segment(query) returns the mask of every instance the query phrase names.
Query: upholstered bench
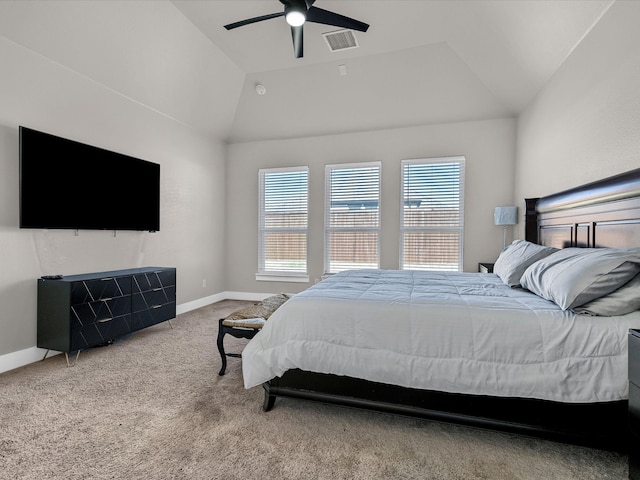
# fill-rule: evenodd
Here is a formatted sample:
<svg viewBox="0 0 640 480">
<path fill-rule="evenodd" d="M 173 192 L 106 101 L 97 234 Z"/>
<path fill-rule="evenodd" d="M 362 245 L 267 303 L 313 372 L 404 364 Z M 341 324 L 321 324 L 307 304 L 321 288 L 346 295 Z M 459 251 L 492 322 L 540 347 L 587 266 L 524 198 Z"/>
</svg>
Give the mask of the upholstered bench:
<svg viewBox="0 0 640 480">
<path fill-rule="evenodd" d="M 217 345 L 222 361 L 222 366 L 218 374 L 223 376 L 226 370 L 227 362 L 226 357 L 241 357 L 241 354 L 233 353 L 226 353 L 224 349 L 224 335 L 229 334 L 237 338 L 244 338 L 251 339 L 260 331 L 273 312 L 290 298 L 292 294 L 283 293 L 271 296 L 258 303 L 236 311 L 226 317 L 219 320 L 219 327 L 217 339 Z"/>
</svg>

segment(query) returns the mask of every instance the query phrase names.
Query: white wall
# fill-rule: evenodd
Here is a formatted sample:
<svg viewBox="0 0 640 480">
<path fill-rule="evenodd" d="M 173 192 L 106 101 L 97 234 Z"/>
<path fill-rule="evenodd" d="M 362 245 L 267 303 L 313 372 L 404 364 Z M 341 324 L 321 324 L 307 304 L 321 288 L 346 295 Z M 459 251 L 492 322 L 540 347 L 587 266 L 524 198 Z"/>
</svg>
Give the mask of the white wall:
<svg viewBox="0 0 640 480">
<path fill-rule="evenodd" d="M 518 132 L 515 198 L 539 197 L 640 167 L 640 27 L 640 2 L 617 1 L 576 48 L 534 101 L 518 119 Z"/>
<path fill-rule="evenodd" d="M 309 226 L 308 265 L 311 282 L 323 274 L 324 182 L 325 164 L 382 161 L 381 219 L 383 231 L 381 241 L 381 268 L 399 268 L 400 161 L 406 159 L 464 155 L 466 159 L 464 271 L 477 271 L 477 263 L 481 261 L 494 261 L 502 247 L 502 230 L 493 225 L 493 207 L 510 203 L 513 196 L 513 185 L 515 146 L 515 119 L 499 119 L 482 121 L 425 126 L 359 133 L 295 139 L 231 144 L 228 148 L 227 171 L 227 289 L 261 292 L 298 291 L 310 286 L 304 283 L 257 282 L 254 277 L 257 270 L 258 175 L 259 168 L 309 165 Z"/>
<path fill-rule="evenodd" d="M 69 274 L 100 271 L 149 265 L 177 267 L 177 300 L 180 305 L 224 290 L 224 150 L 223 144 L 136 102 L 64 66 L 0 36 L 0 171 L 0 355 L 36 348 L 36 279 L 42 275 L 54 273 Z M 77 237 L 72 230 L 22 230 L 18 228 L 19 161 L 18 125 L 23 125 L 155 162 L 161 164 L 161 228 L 159 233 L 121 232 L 81 231 Z M 202 288 L 202 279 L 207 279 L 207 288 Z M 51 192 L 55 195 L 56 185 L 51 184 Z M 25 364 L 33 355 L 25 355 Z"/>
</svg>

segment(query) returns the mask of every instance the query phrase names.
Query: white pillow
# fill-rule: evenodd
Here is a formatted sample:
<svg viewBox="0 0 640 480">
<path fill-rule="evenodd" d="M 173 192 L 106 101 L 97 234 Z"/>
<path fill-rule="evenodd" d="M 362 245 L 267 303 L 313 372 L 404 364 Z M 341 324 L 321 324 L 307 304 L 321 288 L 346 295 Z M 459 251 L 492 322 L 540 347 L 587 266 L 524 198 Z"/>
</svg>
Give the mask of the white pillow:
<svg viewBox="0 0 640 480">
<path fill-rule="evenodd" d="M 557 251 L 556 248 L 539 245 L 523 240 L 515 240 L 499 256 L 494 265 L 493 272 L 498 275 L 505 284 L 511 287 L 516 287 L 520 285 L 520 280 L 525 271 L 530 265 L 543 258 Z"/>
<path fill-rule="evenodd" d="M 546 299 L 554 302 L 564 310 L 581 306 L 590 301 L 604 296 L 619 288 L 630 280 L 640 272 L 640 248 L 624 249 L 602 248 L 566 248 L 550 255 L 529 266 L 521 278 L 521 286 Z"/>
<path fill-rule="evenodd" d="M 586 303 L 573 309 L 577 313 L 585 315 L 602 316 L 615 316 L 624 315 L 640 309 L 640 273 L 621 287 L 609 294 Z"/>
</svg>

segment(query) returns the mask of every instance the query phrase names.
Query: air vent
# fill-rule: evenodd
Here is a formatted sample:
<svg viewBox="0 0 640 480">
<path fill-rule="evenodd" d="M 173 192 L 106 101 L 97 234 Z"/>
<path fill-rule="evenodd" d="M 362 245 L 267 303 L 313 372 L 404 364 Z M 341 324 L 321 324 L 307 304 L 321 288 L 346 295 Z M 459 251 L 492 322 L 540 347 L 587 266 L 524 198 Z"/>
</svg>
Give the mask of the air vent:
<svg viewBox="0 0 640 480">
<path fill-rule="evenodd" d="M 341 51 L 346 49 L 359 48 L 354 32 L 351 30 L 346 29 L 325 33 L 323 35 L 331 52 Z"/>
</svg>

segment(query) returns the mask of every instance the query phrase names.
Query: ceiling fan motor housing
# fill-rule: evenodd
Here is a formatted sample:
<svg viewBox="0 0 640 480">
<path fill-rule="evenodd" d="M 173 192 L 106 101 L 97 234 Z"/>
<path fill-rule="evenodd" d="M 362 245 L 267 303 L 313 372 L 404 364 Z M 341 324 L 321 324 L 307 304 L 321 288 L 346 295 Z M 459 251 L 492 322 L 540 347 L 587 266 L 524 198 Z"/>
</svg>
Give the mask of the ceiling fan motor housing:
<svg viewBox="0 0 640 480">
<path fill-rule="evenodd" d="M 280 0 L 280 1 L 285 7 L 285 12 L 287 7 L 298 7 L 304 10 L 305 11 L 312 6 L 315 1 L 316 0 Z"/>
</svg>

